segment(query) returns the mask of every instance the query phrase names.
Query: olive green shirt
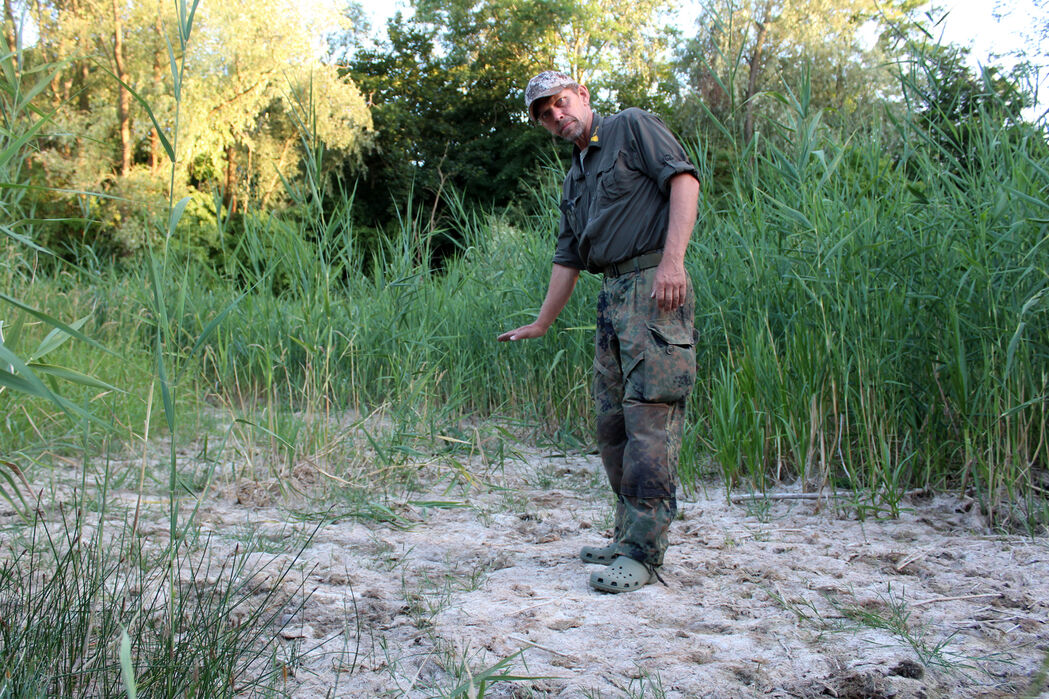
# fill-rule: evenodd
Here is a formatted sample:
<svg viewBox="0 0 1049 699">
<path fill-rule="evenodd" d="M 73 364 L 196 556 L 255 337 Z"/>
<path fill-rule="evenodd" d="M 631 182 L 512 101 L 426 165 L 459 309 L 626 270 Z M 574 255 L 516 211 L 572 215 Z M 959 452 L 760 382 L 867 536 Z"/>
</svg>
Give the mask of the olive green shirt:
<svg viewBox="0 0 1049 699">
<path fill-rule="evenodd" d="M 631 108 L 614 115 L 602 117 L 595 114 L 588 146 L 584 151 L 574 148 L 573 164 L 563 184 L 560 229 L 553 262 L 560 265 L 598 273 L 609 265 L 652 251 L 662 250 L 667 233 L 669 206 L 668 182 L 675 174 L 688 173 L 698 177 L 696 169 L 681 146 L 658 117 L 637 108 Z"/>
</svg>

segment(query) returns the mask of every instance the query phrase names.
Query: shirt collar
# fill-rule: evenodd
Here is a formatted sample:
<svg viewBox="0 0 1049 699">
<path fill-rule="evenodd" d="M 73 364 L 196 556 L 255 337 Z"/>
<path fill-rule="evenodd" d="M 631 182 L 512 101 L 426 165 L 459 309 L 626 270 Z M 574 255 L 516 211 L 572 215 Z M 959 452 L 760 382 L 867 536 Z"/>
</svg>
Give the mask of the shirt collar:
<svg viewBox="0 0 1049 699">
<path fill-rule="evenodd" d="M 592 129 L 589 141 L 590 147 L 599 148 L 600 146 L 600 128 L 603 122 L 604 118 L 593 112 L 594 116 L 592 122 Z"/>
<path fill-rule="evenodd" d="M 584 175 L 582 168 L 582 164 L 583 160 L 590 151 L 601 147 L 601 127 L 604 117 L 598 115 L 593 111 L 593 116 L 588 146 L 586 151 L 581 151 L 577 146 L 573 146 L 573 159 L 576 163 L 578 167 L 572 169 L 576 170 L 575 179 L 582 179 Z"/>
</svg>

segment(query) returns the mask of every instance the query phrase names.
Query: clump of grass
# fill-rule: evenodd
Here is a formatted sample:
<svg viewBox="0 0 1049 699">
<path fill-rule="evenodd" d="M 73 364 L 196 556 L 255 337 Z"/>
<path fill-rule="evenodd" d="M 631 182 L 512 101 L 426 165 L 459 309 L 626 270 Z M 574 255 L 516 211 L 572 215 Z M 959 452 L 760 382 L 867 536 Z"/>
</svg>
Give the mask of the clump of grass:
<svg viewBox="0 0 1049 699">
<path fill-rule="evenodd" d="M 0 564 L 0 696 L 114 696 L 124 692 L 119 656 L 121 637 L 127 636 L 127 658 L 137 691 L 145 695 L 217 696 L 261 693 L 283 683 L 282 669 L 273 662 L 282 625 L 306 600 L 300 583 L 283 591 L 281 583 L 298 558 L 248 563 L 255 550 L 250 544 L 221 559 L 211 552 L 208 540 L 198 551 L 182 545 L 173 556 L 148 552 L 135 537 L 126 521 L 110 533 L 105 526 L 106 511 L 102 508 L 88 522 L 83 500 L 63 509 L 57 522 L 38 519 L 11 544 L 10 554 Z M 165 572 L 169 564 L 178 572 L 172 588 Z M 265 584 L 256 577 L 266 567 Z"/>
<path fill-rule="evenodd" d="M 453 677 L 463 681 L 459 684 L 439 693 L 440 697 L 450 699 L 468 698 L 473 699 L 481 699 L 487 695 L 489 689 L 498 683 L 509 683 L 542 679 L 542 677 L 515 674 L 511 669 L 516 659 L 522 654 L 523 650 L 518 651 L 489 665 L 476 668 L 471 666 L 468 649 L 460 655 L 450 652 L 445 662 L 446 670 Z"/>
<path fill-rule="evenodd" d="M 949 649 L 956 633 L 933 632 L 926 624 L 913 620 L 911 607 L 907 603 L 902 593 L 896 593 L 890 585 L 884 595 L 878 595 L 880 604 L 859 603 L 833 596 L 824 596 L 824 601 L 829 608 L 825 610 L 808 599 L 790 600 L 779 591 L 767 591 L 771 598 L 796 617 L 797 621 L 815 628 L 821 636 L 826 633 L 855 633 L 865 630 L 885 631 L 898 642 L 911 650 L 922 667 L 949 671 L 984 670 L 979 661 L 1008 661 L 1008 654 L 997 654 L 993 657 L 972 657 L 961 655 Z"/>
</svg>

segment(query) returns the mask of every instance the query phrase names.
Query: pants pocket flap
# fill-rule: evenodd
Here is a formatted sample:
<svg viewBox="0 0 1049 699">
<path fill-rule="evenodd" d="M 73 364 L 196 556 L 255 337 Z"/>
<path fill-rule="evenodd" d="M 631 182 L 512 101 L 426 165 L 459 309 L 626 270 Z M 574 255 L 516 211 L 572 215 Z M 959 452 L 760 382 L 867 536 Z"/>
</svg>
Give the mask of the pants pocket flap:
<svg viewBox="0 0 1049 699">
<path fill-rule="evenodd" d="M 663 342 L 664 344 L 685 347 L 692 347 L 695 343 L 694 334 L 692 328 L 686 327 L 681 324 L 661 325 L 655 323 L 649 322 L 647 326 L 654 336 Z"/>
</svg>

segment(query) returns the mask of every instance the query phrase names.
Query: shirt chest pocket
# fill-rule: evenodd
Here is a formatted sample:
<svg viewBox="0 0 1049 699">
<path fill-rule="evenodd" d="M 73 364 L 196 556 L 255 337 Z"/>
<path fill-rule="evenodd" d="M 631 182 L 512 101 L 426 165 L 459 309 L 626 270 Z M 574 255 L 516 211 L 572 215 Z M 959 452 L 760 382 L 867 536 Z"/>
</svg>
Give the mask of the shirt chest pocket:
<svg viewBox="0 0 1049 699">
<path fill-rule="evenodd" d="M 597 172 L 597 200 L 599 204 L 616 201 L 628 193 L 635 190 L 639 179 L 645 175 L 633 168 L 628 155 L 624 152 L 619 152 L 611 163 L 606 164 Z"/>
</svg>

